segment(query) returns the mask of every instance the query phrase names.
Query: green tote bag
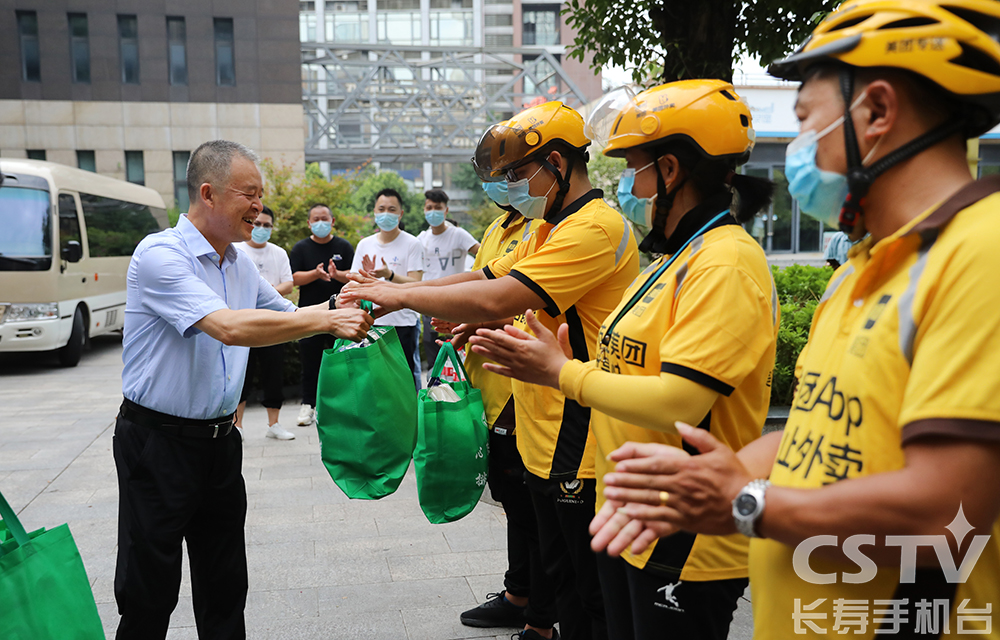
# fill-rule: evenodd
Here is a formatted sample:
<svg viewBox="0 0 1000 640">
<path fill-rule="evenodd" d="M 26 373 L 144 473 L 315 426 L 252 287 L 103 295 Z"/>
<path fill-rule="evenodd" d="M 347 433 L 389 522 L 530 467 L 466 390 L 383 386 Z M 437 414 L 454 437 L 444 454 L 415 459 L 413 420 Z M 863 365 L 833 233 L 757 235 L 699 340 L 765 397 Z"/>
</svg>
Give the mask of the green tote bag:
<svg viewBox="0 0 1000 640">
<path fill-rule="evenodd" d="M 423 512 L 431 523 L 437 524 L 456 521 L 469 514 L 475 507 L 487 482 L 488 460 L 488 430 L 480 391 L 468 383 L 468 375 L 450 342 L 444 342 L 435 363 L 429 384 L 450 388 L 454 395 L 448 394 L 454 401 L 434 400 L 434 386 L 420 391 L 418 397 L 418 434 L 416 447 L 413 453 L 419 500 Z M 449 359 L 462 378 L 461 382 L 451 382 L 440 379 L 442 370 Z"/>
<path fill-rule="evenodd" d="M 66 523 L 51 530 L 40 529 L 28 535 L 5 499 L 0 495 L 0 584 L 0 638 L 7 640 L 104 640 L 105 636 L 88 578 L 76 545 Z"/>
<path fill-rule="evenodd" d="M 409 466 L 416 439 L 416 395 L 412 372 L 407 363 L 394 327 L 372 327 L 366 340 L 356 343 L 342 339 L 336 341 L 333 348 L 324 351 L 319 372 L 316 413 L 322 460 L 334 482 L 348 497 L 358 499 L 378 499 L 391 494 L 398 488 Z"/>
</svg>

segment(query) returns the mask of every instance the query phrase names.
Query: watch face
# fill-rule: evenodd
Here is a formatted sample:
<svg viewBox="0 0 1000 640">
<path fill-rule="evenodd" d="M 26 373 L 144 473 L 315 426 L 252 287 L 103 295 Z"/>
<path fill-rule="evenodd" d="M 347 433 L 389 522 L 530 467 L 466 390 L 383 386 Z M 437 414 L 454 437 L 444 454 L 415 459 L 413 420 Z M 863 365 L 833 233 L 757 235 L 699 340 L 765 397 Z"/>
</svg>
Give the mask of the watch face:
<svg viewBox="0 0 1000 640">
<path fill-rule="evenodd" d="M 749 516 L 753 514 L 757 507 L 757 500 L 753 495 L 747 494 L 742 494 L 737 498 L 735 506 L 739 514 L 743 516 Z"/>
</svg>

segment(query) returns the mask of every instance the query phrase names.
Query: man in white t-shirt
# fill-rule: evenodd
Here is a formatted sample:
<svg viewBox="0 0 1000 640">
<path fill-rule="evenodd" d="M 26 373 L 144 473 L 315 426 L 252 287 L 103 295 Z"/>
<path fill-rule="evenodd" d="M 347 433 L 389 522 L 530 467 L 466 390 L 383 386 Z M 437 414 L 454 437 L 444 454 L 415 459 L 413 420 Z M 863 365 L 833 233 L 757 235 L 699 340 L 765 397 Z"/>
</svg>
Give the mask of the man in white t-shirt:
<svg viewBox="0 0 1000 640">
<path fill-rule="evenodd" d="M 363 272 L 367 275 L 396 283 L 416 282 L 422 279 L 425 262 L 423 246 L 414 236 L 400 229 L 399 224 L 404 209 L 401 195 L 396 190 L 387 188 L 377 193 L 373 213 L 378 232 L 359 241 L 355 251 L 351 270 Z M 375 326 L 392 326 L 396 328 L 398 336 L 411 371 L 415 371 L 414 354 L 417 343 L 417 327 L 420 315 L 406 308 L 389 314 L 378 319 Z"/>
<path fill-rule="evenodd" d="M 263 396 L 262 405 L 266 408 L 268 419 L 267 437 L 282 440 L 294 439 L 294 435 L 283 428 L 278 421 L 283 400 L 284 344 L 251 348 L 242 392 L 236 415 L 236 425 L 242 438 L 242 419 L 247 399 L 251 393 L 255 367 L 259 370 Z M 262 277 L 282 295 L 287 296 L 293 289 L 292 274 L 287 253 L 283 248 L 269 242 L 273 228 L 274 218 L 272 210 L 265 205 L 255 220 L 250 241 L 234 243 L 236 248 L 246 253 L 256 265 Z"/>
<path fill-rule="evenodd" d="M 424 248 L 426 261 L 423 280 L 431 280 L 467 271 L 466 264 L 468 255 L 476 255 L 481 244 L 469 233 L 463 229 L 446 222 L 448 211 L 448 196 L 442 189 L 432 189 L 425 192 L 425 201 L 424 205 L 425 217 L 430 227 L 417 236 Z M 423 316 L 423 343 L 429 367 L 433 365 L 440 347 L 436 341 L 441 338 L 431 325 L 431 317 Z"/>
</svg>

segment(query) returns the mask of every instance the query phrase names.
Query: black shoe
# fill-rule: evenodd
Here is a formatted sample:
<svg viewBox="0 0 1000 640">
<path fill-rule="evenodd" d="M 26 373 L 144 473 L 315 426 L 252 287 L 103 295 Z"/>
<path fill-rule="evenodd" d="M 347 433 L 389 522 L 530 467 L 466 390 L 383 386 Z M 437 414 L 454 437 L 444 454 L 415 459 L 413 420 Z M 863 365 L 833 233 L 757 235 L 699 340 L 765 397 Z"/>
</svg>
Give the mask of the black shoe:
<svg viewBox="0 0 1000 640">
<path fill-rule="evenodd" d="M 475 608 L 464 612 L 460 616 L 461 623 L 467 626 L 478 627 L 510 627 L 523 628 L 525 621 L 525 607 L 521 607 L 511 604 L 505 597 L 505 590 L 498 593 L 491 593 L 487 595 L 487 601 Z"/>
<path fill-rule="evenodd" d="M 511 636 L 511 640 L 549 640 L 540 634 L 532 629 L 526 629 Z M 553 634 L 551 640 L 559 640 L 560 637 L 557 629 L 553 628 Z"/>
</svg>

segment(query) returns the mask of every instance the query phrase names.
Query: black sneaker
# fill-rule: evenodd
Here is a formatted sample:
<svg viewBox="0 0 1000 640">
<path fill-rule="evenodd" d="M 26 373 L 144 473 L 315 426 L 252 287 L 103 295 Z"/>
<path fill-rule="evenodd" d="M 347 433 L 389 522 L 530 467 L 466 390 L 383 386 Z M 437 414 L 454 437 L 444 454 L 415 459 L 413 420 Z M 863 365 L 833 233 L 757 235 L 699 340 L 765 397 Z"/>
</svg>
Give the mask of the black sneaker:
<svg viewBox="0 0 1000 640">
<path fill-rule="evenodd" d="M 463 612 L 460 616 L 461 623 L 467 626 L 478 627 L 510 627 L 523 628 L 525 621 L 525 607 L 519 607 L 509 602 L 505 597 L 505 590 L 498 593 L 491 593 L 487 595 L 487 601 L 473 609 Z"/>
<path fill-rule="evenodd" d="M 511 636 L 511 640 L 549 640 L 540 634 L 532 629 L 526 629 Z M 553 627 L 553 634 L 551 640 L 559 640 L 560 638 L 558 630 Z"/>
</svg>

